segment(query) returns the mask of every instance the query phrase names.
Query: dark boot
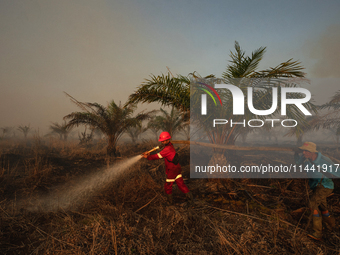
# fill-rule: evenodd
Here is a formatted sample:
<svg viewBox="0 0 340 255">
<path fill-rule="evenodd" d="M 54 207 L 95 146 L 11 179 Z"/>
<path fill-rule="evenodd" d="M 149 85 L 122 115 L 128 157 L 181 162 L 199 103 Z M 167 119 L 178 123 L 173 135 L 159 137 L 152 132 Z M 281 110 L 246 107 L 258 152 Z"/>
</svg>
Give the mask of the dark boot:
<svg viewBox="0 0 340 255">
<path fill-rule="evenodd" d="M 313 216 L 313 232 L 312 234 L 308 234 L 308 236 L 312 238 L 317 240 L 321 240 L 322 238 L 322 217 Z"/>
<path fill-rule="evenodd" d="M 186 193 L 186 198 L 188 202 L 189 205 L 192 206 L 194 205 L 194 199 L 192 193 L 193 192 L 188 191 L 190 192 Z"/>
<path fill-rule="evenodd" d="M 167 199 L 168 205 L 173 205 L 173 195 L 171 194 L 167 194 Z"/>
<path fill-rule="evenodd" d="M 325 222 L 327 230 L 332 231 L 333 231 L 333 230 L 335 227 L 335 218 L 331 216 L 322 216 L 322 220 Z"/>
</svg>

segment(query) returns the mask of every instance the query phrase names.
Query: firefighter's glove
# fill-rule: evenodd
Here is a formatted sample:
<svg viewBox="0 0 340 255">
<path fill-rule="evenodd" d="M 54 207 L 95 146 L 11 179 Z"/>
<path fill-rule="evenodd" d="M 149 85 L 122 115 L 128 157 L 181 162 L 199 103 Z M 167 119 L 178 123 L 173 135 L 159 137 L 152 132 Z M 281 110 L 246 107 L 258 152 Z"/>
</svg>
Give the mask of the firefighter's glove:
<svg viewBox="0 0 340 255">
<path fill-rule="evenodd" d="M 150 154 L 149 152 L 144 152 L 142 155 L 143 158 L 147 158 Z"/>
</svg>

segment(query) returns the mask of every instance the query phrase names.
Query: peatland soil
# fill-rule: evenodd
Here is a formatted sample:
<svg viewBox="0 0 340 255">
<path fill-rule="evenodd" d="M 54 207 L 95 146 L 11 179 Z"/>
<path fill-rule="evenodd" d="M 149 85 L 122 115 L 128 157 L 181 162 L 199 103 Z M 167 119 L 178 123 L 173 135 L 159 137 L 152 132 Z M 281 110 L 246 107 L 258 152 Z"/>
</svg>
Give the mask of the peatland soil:
<svg viewBox="0 0 340 255">
<path fill-rule="evenodd" d="M 118 148 L 121 157 L 107 159 L 104 142 L 81 147 L 75 142 L 67 142 L 37 138 L 24 142 L 5 140 L 0 141 L 0 254 L 7 254 L 309 254 L 340 254 L 340 234 L 339 230 L 340 214 L 340 183 L 338 179 L 334 180 L 335 186 L 333 194 L 328 197 L 328 202 L 336 221 L 336 228 L 333 232 L 323 231 L 323 241 L 316 241 L 309 238 L 306 233 L 311 230 L 310 213 L 307 207 L 309 190 L 306 179 L 189 179 L 190 155 L 189 148 L 184 146 L 176 147 L 180 151 L 184 180 L 196 199 L 193 207 L 186 202 L 185 197 L 174 184 L 173 190 L 175 205 L 169 207 L 163 189 L 165 174 L 163 161 L 149 161 L 142 159 L 102 188 L 85 199 L 76 208 L 59 208 L 55 210 L 30 210 L 22 204 L 34 203 L 34 198 L 42 194 L 48 196 L 54 188 L 64 184 L 74 185 L 85 175 L 107 168 L 152 148 L 156 143 L 147 140 L 138 144 L 120 144 Z M 243 152 L 233 152 L 228 161 L 236 165 L 270 163 L 280 160 L 284 163 L 292 163 L 292 153 L 256 152 L 249 151 Z M 324 147 L 323 152 L 338 158 L 339 154 L 336 150 Z"/>
</svg>

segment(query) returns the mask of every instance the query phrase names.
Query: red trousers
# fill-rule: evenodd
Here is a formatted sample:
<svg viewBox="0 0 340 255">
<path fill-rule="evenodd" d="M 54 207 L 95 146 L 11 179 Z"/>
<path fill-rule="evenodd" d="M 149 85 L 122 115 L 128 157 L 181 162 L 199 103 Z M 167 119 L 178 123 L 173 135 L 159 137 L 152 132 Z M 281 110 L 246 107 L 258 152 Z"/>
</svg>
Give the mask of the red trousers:
<svg viewBox="0 0 340 255">
<path fill-rule="evenodd" d="M 175 180 L 175 181 L 179 189 L 185 194 L 189 192 L 189 190 L 187 186 L 186 186 L 182 177 L 179 178 Z M 172 187 L 174 182 L 165 182 L 164 189 L 165 189 L 165 193 L 168 194 L 172 194 Z"/>
</svg>

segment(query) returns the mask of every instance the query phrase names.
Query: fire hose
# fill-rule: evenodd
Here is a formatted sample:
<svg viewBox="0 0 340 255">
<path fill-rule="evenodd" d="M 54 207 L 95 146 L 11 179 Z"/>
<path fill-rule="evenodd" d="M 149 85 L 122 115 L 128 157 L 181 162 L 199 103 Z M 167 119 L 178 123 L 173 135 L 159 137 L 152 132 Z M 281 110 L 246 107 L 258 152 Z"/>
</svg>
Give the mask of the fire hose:
<svg viewBox="0 0 340 255">
<path fill-rule="evenodd" d="M 152 149 L 148 151 L 141 154 L 141 156 L 144 156 L 144 154 L 148 154 L 154 151 L 159 149 L 161 147 L 158 146 L 156 147 L 155 147 Z"/>
</svg>

